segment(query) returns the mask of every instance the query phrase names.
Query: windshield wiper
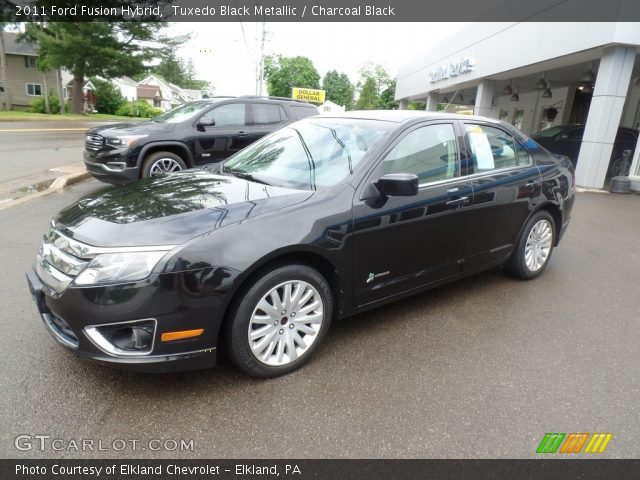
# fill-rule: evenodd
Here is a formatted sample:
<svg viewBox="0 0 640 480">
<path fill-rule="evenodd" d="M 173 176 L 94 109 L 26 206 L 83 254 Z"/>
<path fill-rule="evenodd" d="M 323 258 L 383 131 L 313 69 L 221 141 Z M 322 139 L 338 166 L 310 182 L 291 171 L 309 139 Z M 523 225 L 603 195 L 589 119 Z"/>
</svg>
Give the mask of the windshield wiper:
<svg viewBox="0 0 640 480">
<path fill-rule="evenodd" d="M 267 182 L 254 176 L 249 173 L 237 170 L 232 170 L 224 169 L 224 172 L 232 175 L 236 177 L 244 179 L 250 181 L 263 184 L 265 185 L 269 185 L 271 184 Z"/>
</svg>

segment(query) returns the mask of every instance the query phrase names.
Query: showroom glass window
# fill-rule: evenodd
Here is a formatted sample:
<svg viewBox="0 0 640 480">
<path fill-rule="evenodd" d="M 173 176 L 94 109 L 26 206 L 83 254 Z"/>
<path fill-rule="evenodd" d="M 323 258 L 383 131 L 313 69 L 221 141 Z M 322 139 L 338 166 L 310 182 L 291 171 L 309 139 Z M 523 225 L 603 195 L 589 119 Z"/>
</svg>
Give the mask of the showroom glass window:
<svg viewBox="0 0 640 480">
<path fill-rule="evenodd" d="M 412 131 L 399 141 L 383 161 L 384 173 L 412 173 L 417 175 L 421 184 L 450 179 L 458 176 L 458 153 L 455 132 L 452 124 L 436 124 L 418 128 Z"/>
<path fill-rule="evenodd" d="M 514 139 L 512 135 L 501 129 L 484 125 L 472 124 L 465 124 L 466 134 L 467 141 L 470 147 L 474 173 L 481 173 L 483 172 L 530 165 L 532 164 L 532 159 L 525 149 Z"/>
</svg>

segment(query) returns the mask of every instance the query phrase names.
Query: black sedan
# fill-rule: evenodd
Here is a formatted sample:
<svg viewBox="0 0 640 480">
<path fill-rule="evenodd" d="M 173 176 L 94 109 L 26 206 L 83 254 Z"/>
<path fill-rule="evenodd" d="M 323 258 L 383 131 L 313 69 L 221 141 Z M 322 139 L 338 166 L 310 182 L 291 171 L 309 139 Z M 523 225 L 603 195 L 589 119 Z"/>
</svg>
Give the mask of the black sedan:
<svg viewBox="0 0 640 480">
<path fill-rule="evenodd" d="M 574 170 L 568 159 L 558 159 L 508 124 L 484 118 L 409 111 L 351 113 L 347 115 L 309 118 L 285 127 L 237 153 L 224 164 L 156 177 L 122 187 L 111 187 L 88 196 L 63 210 L 53 219 L 27 280 L 45 325 L 61 344 L 80 355 L 106 364 L 148 371 L 181 370 L 213 366 L 221 346 L 238 368 L 254 376 L 271 377 L 290 372 L 308 360 L 325 335 L 332 320 L 351 315 L 499 265 L 521 279 L 533 279 L 543 271 L 567 227 L 574 199 Z"/>
<path fill-rule="evenodd" d="M 551 152 L 569 157 L 576 167 L 585 129 L 585 125 L 561 125 L 546 129 L 532 136 L 535 141 Z M 638 139 L 638 131 L 629 128 L 619 127 L 617 133 L 607 173 L 607 177 L 618 176 L 622 175 L 627 176 L 629 173 L 635 149 Z"/>
</svg>

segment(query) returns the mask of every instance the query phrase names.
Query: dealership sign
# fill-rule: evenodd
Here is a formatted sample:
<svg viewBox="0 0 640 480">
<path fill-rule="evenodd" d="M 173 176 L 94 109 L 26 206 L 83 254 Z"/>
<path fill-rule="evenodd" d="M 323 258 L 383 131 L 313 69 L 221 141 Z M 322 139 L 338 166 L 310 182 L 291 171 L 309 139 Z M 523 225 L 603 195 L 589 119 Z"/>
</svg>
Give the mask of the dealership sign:
<svg viewBox="0 0 640 480">
<path fill-rule="evenodd" d="M 454 77 L 466 73 L 471 72 L 473 69 L 474 63 L 472 59 L 468 58 L 463 58 L 458 61 L 443 65 L 436 70 L 429 73 L 429 77 L 430 83 L 434 83 Z"/>
<path fill-rule="evenodd" d="M 298 100 L 302 100 L 317 103 L 324 103 L 325 99 L 325 90 L 302 88 L 294 87 L 292 93 L 292 98 Z"/>
</svg>

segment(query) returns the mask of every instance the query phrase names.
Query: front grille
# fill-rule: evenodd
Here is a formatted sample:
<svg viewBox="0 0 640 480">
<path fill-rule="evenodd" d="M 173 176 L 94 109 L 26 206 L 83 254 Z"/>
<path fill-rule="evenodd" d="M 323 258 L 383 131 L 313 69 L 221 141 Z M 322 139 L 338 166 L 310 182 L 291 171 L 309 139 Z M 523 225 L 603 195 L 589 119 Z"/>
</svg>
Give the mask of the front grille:
<svg viewBox="0 0 640 480">
<path fill-rule="evenodd" d="M 101 150 L 105 143 L 105 139 L 101 135 L 93 134 L 87 134 L 85 137 L 85 149 L 93 151 L 97 151 Z"/>
</svg>

